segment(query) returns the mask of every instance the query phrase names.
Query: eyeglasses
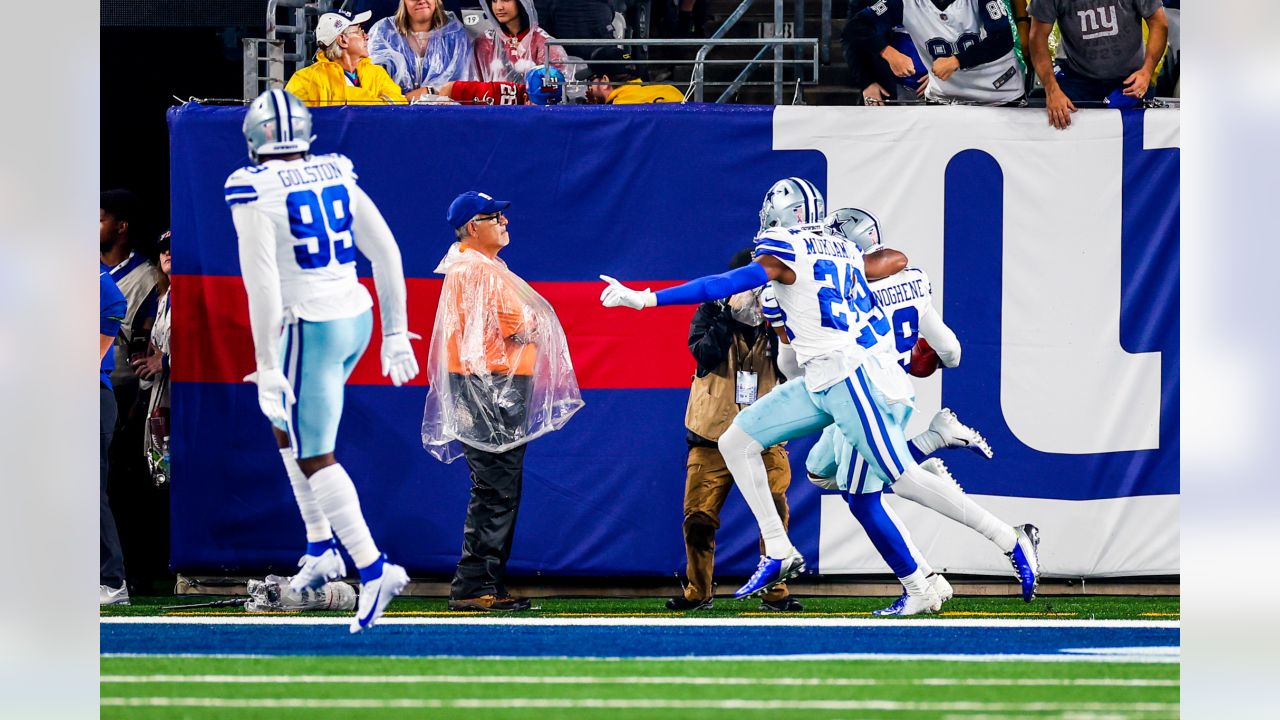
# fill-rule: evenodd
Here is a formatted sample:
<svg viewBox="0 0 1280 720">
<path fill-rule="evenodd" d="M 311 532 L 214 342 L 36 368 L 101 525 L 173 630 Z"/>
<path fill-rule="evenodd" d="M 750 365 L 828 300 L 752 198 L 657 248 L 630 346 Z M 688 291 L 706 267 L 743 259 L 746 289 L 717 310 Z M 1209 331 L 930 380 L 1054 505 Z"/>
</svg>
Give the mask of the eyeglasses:
<svg viewBox="0 0 1280 720">
<path fill-rule="evenodd" d="M 361 27 L 357 25 L 354 25 L 344 32 L 345 35 L 356 36 L 364 38 L 367 38 L 367 32 Z"/>
<path fill-rule="evenodd" d="M 479 223 L 479 222 L 494 221 L 497 225 L 505 217 L 504 212 L 500 211 L 492 215 L 486 216 L 478 216 L 472 221 Z"/>
</svg>

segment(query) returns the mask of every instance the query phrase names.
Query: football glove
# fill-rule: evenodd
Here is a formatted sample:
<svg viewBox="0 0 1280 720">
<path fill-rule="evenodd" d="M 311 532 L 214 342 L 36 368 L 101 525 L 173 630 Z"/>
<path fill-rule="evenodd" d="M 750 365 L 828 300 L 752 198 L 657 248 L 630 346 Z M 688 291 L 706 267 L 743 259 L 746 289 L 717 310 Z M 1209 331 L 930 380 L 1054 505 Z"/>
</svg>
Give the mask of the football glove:
<svg viewBox="0 0 1280 720">
<path fill-rule="evenodd" d="M 257 385 L 259 406 L 263 414 L 275 425 L 282 428 L 287 426 L 291 407 L 296 401 L 291 385 L 283 373 L 277 367 L 268 369 L 261 369 L 243 378 L 248 382 L 253 382 Z"/>
<path fill-rule="evenodd" d="M 784 318 L 784 314 L 777 300 L 774 290 L 772 282 L 765 285 L 760 297 L 761 307 L 761 311 L 764 317 L 772 327 L 782 327 L 785 325 Z"/>
<path fill-rule="evenodd" d="M 422 339 L 419 335 L 409 332 L 405 332 L 383 336 L 381 351 L 381 372 L 384 377 L 389 376 L 396 387 L 403 385 L 413 379 L 419 372 L 419 367 L 410 342 L 411 339 Z"/>
<path fill-rule="evenodd" d="M 633 290 L 623 285 L 613 278 L 605 275 L 598 276 L 608 284 L 600 296 L 601 303 L 605 307 L 611 307 L 624 306 L 639 310 L 657 305 L 655 294 L 648 289 L 641 291 Z"/>
</svg>

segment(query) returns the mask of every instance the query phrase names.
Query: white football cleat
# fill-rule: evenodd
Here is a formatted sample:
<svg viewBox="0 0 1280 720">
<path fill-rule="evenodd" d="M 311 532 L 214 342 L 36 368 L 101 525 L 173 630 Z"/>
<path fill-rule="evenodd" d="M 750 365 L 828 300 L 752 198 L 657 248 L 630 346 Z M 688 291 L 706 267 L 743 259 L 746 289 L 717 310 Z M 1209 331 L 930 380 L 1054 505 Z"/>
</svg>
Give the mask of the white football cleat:
<svg viewBox="0 0 1280 720">
<path fill-rule="evenodd" d="M 382 574 L 377 578 L 361 585 L 357 606 L 357 613 L 349 628 L 350 632 L 354 634 L 374 625 L 392 599 L 402 592 L 409 582 L 409 578 L 404 568 L 386 561 L 384 557 Z"/>
<path fill-rule="evenodd" d="M 944 407 L 933 417 L 928 429 L 938 434 L 946 448 L 968 448 L 980 454 L 990 460 L 993 456 L 993 451 L 983 436 L 972 428 L 960 422 L 954 412 Z"/>
<path fill-rule="evenodd" d="M 919 614 L 936 613 L 941 607 L 943 602 L 935 588 L 930 585 L 924 594 L 916 595 L 905 592 L 889 607 L 875 611 L 871 614 L 878 616 L 907 616 Z"/>
<path fill-rule="evenodd" d="M 940 459 L 936 457 L 930 457 L 919 464 L 920 468 L 930 473 L 946 482 L 960 487 L 959 484 L 950 473 L 944 462 Z"/>
<path fill-rule="evenodd" d="M 340 580 L 346 576 L 347 570 L 344 562 L 335 544 L 326 550 L 318 556 L 310 555 L 303 555 L 298 562 L 300 569 L 289 581 L 289 589 L 296 593 L 301 593 L 306 589 L 317 590 L 330 581 Z"/>
<path fill-rule="evenodd" d="M 954 590 L 944 576 L 935 573 L 929 579 L 934 590 L 938 593 L 941 603 L 945 603 L 954 597 Z"/>
<path fill-rule="evenodd" d="M 117 589 L 112 589 L 108 586 L 104 584 L 100 584 L 100 606 L 115 605 L 130 605 L 130 601 L 126 584 Z"/>
</svg>

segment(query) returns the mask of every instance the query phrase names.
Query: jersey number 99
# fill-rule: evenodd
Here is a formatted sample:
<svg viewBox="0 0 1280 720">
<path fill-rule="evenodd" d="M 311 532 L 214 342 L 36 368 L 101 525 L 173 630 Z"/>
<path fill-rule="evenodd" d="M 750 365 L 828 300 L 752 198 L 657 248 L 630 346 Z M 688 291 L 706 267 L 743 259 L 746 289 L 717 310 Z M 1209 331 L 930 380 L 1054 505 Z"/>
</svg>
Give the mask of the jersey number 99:
<svg viewBox="0 0 1280 720">
<path fill-rule="evenodd" d="M 290 229 L 293 236 L 301 242 L 294 245 L 294 253 L 299 266 L 304 269 L 326 268 L 334 259 L 340 264 L 353 263 L 355 259 L 354 239 L 351 230 L 350 196 L 346 187 L 340 184 L 326 187 L 317 195 L 316 191 L 309 189 L 291 192 L 286 198 Z"/>
</svg>

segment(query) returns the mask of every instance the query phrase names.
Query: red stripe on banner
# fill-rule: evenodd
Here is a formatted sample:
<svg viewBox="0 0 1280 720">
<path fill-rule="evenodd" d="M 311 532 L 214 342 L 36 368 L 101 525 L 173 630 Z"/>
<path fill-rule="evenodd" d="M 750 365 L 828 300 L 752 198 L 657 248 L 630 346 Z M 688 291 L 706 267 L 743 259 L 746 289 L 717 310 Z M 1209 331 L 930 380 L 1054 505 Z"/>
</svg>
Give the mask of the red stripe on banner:
<svg viewBox="0 0 1280 720">
<path fill-rule="evenodd" d="M 598 297 L 604 286 L 601 282 L 532 282 L 532 286 L 551 303 L 564 327 L 579 384 L 583 389 L 620 389 L 687 388 L 695 367 L 686 342 L 693 306 L 653 308 L 640 312 L 624 308 L 602 308 Z M 173 283 L 172 376 L 177 382 L 241 382 L 255 367 L 246 296 L 240 277 L 176 275 Z M 425 338 L 413 344 L 424 369 L 442 281 L 437 279 L 407 279 L 409 328 Z M 380 375 L 380 332 L 375 331 L 369 347 L 352 374 L 350 384 L 390 385 L 390 381 Z M 632 282 L 631 286 L 659 288 L 671 286 L 673 282 Z M 376 299 L 372 279 L 360 278 Z M 425 375 L 421 375 L 410 384 L 426 385 Z"/>
</svg>

